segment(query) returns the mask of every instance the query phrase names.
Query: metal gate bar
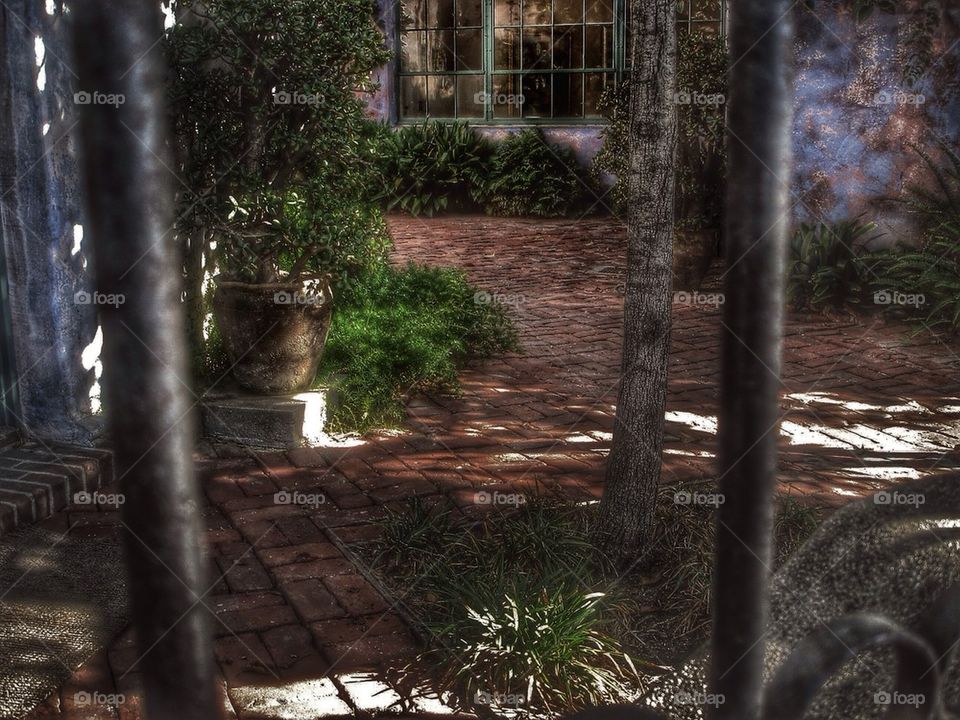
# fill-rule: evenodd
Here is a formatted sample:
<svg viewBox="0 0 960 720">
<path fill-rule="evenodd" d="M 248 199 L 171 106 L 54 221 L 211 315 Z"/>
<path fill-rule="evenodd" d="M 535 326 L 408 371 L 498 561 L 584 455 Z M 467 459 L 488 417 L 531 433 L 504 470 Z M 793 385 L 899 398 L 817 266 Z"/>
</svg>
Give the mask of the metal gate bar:
<svg viewBox="0 0 960 720">
<path fill-rule="evenodd" d="M 721 401 L 719 419 L 719 463 L 721 492 L 725 498 L 718 515 L 710 694 L 723 697 L 725 702 L 712 706 L 709 715 L 716 720 L 758 720 L 761 712 L 762 676 L 776 470 L 785 256 L 788 230 L 788 198 L 790 175 L 790 129 L 793 101 L 791 74 L 792 33 L 792 3 L 787 0 L 746 0 L 732 4 L 731 21 L 727 155 L 729 164 L 727 210 L 725 295 L 721 357 Z"/>
<path fill-rule="evenodd" d="M 185 332 L 180 305 L 180 273 L 173 241 L 174 207 L 165 119 L 163 33 L 160 4 L 141 0 L 85 0 L 72 5 L 80 91 L 124 97 L 122 105 L 93 102 L 82 108 L 83 163 L 98 292 L 124 299 L 120 305 L 101 305 L 105 404 L 117 471 L 125 497 L 124 514 L 133 618 L 141 653 L 147 716 L 152 720 L 208 720 L 218 716 L 211 646 L 202 596 L 206 591 L 200 547 L 199 502 L 192 461 L 193 439 L 190 407 L 182 378 L 188 378 L 184 347 Z"/>
</svg>

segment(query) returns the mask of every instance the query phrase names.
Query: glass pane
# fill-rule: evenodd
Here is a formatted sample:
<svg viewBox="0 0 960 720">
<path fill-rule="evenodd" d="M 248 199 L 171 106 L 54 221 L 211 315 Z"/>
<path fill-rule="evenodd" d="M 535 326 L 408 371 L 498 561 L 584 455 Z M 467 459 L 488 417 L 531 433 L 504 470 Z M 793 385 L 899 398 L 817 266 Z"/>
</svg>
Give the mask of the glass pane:
<svg viewBox="0 0 960 720">
<path fill-rule="evenodd" d="M 493 115 L 497 118 L 519 118 L 522 112 L 523 98 L 520 89 L 520 75 L 498 75 L 493 77 L 493 96 L 491 100 L 495 101 L 493 105 Z"/>
<path fill-rule="evenodd" d="M 457 93 L 457 117 L 480 118 L 484 117 L 484 75 L 462 75 L 456 77 Z"/>
<path fill-rule="evenodd" d="M 721 16 L 721 0 L 693 0 L 692 5 L 692 18 L 698 20 L 719 20 Z"/>
<path fill-rule="evenodd" d="M 608 68 L 613 66 L 613 38 L 612 25 L 588 25 L 585 29 L 585 67 Z"/>
<path fill-rule="evenodd" d="M 587 22 L 592 22 L 609 23 L 613 21 L 613 13 L 612 0 L 586 0 L 585 16 Z"/>
<path fill-rule="evenodd" d="M 400 17 L 401 29 L 420 28 L 426 26 L 426 5 L 429 0 L 404 0 L 401 4 L 401 10 Z"/>
<path fill-rule="evenodd" d="M 553 67 L 562 69 L 583 68 L 583 26 L 579 25 L 564 26 L 560 25 L 554 27 Z"/>
<path fill-rule="evenodd" d="M 426 32 L 428 47 L 428 71 L 454 71 L 453 31 L 444 30 L 442 31 L 430 31 Z"/>
<path fill-rule="evenodd" d="M 582 0 L 555 0 L 554 5 L 554 22 L 559 24 L 562 23 L 581 23 L 583 14 L 583 4 Z"/>
<path fill-rule="evenodd" d="M 457 30 L 457 70 L 483 70 L 483 53 L 482 30 L 478 29 Z"/>
<path fill-rule="evenodd" d="M 456 20 L 459 27 L 471 26 L 482 27 L 482 0 L 456 0 Z"/>
<path fill-rule="evenodd" d="M 522 76 L 522 93 L 524 97 L 523 110 L 523 116 L 527 118 L 536 117 L 550 118 L 551 110 L 551 75 L 538 73 Z"/>
<path fill-rule="evenodd" d="M 551 61 L 551 32 L 549 28 L 522 28 L 522 41 L 523 69 L 549 69 Z"/>
<path fill-rule="evenodd" d="M 494 65 L 495 69 L 520 69 L 520 46 L 519 42 L 520 36 L 519 31 L 515 29 L 495 29 L 495 50 Z"/>
<path fill-rule="evenodd" d="M 582 116 L 582 103 L 583 76 L 578 73 L 565 73 L 553 75 L 553 117 L 573 118 Z"/>
<path fill-rule="evenodd" d="M 454 95 L 455 85 L 453 76 L 430 76 L 428 80 L 429 100 L 428 110 L 431 117 L 438 118 L 451 118 L 455 116 Z"/>
<path fill-rule="evenodd" d="M 495 26 L 515 26 L 520 24 L 520 0 L 495 0 Z"/>
<path fill-rule="evenodd" d="M 426 0 L 427 4 L 427 21 L 429 27 L 442 28 L 449 28 L 453 27 L 453 0 Z"/>
<path fill-rule="evenodd" d="M 426 40 L 424 32 L 414 31 L 409 31 L 401 34 L 400 59 L 400 67 L 402 71 L 419 71 L 426 70 Z"/>
<path fill-rule="evenodd" d="M 523 23 L 526 25 L 546 25 L 551 23 L 551 0 L 523 0 Z"/>
<path fill-rule="evenodd" d="M 420 117 L 425 117 L 427 112 L 426 97 L 426 77 L 400 77 L 401 101 L 400 115 L 405 118 Z"/>
<path fill-rule="evenodd" d="M 685 21 L 690 17 L 690 10 L 691 0 L 677 0 L 677 19 Z"/>
<path fill-rule="evenodd" d="M 612 73 L 589 73 L 584 76 L 584 115 L 588 117 L 593 116 L 595 117 L 601 114 L 598 109 L 598 102 L 602 92 L 614 82 Z"/>
</svg>

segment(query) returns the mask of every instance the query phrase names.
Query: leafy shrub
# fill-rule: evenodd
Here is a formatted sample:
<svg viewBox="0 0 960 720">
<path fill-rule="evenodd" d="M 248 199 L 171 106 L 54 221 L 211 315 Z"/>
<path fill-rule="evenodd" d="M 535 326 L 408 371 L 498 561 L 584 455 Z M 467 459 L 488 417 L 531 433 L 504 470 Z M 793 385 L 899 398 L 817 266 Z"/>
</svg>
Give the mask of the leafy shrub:
<svg viewBox="0 0 960 720">
<path fill-rule="evenodd" d="M 429 122 L 406 126 L 381 138 L 378 144 L 383 191 L 381 196 L 389 209 L 399 209 L 411 214 L 432 216 L 443 211 L 470 211 L 484 208 L 489 214 L 506 215 L 562 216 L 585 206 L 589 198 L 588 182 L 571 150 L 548 144 L 540 129 L 528 129 L 495 145 L 478 134 L 466 123 Z"/>
<path fill-rule="evenodd" d="M 678 224 L 693 229 L 721 229 L 725 184 L 724 124 L 728 61 L 725 40 L 698 31 L 678 34 L 677 75 L 678 150 L 676 174 L 676 216 Z M 603 144 L 592 165 L 592 175 L 598 184 L 606 183 L 611 175 L 616 181 L 608 196 L 615 209 L 623 213 L 629 206 L 626 182 L 619 180 L 628 177 L 630 137 L 629 116 L 629 83 L 609 86 L 600 97 L 600 108 L 609 121 L 602 133 Z"/>
<path fill-rule="evenodd" d="M 907 202 L 912 211 L 921 218 L 924 228 L 924 239 L 919 249 L 905 249 L 886 258 L 878 285 L 911 294 L 924 296 L 925 303 L 919 308 L 922 312 L 911 314 L 930 329 L 944 329 L 955 335 L 960 329 L 960 155 L 950 147 L 940 144 L 946 166 L 941 167 L 928 153 L 918 150 L 934 180 L 934 188 L 912 187 Z"/>
<path fill-rule="evenodd" d="M 585 514 L 580 510 L 533 500 L 512 514 L 493 512 L 478 526 L 445 527 L 443 540 L 422 554 L 416 545 L 438 522 L 414 507 L 409 510 L 408 521 L 387 520 L 389 539 L 383 543 L 383 553 L 395 560 L 400 572 L 392 576 L 402 584 L 416 582 L 423 590 L 424 606 L 420 608 L 438 644 L 426 654 L 443 669 L 443 679 L 469 705 L 479 693 L 517 699 L 524 710 L 565 710 L 627 698 L 636 693 L 641 681 L 631 660 L 608 631 L 612 618 L 621 611 L 614 599 L 596 589 L 603 583 L 605 565 L 598 559 L 590 543 Z M 410 534 L 398 539 L 396 530 L 402 527 Z M 434 510 L 434 517 L 447 517 L 444 510 Z"/>
<path fill-rule="evenodd" d="M 552 217 L 562 216 L 586 209 L 591 198 L 589 182 L 571 149 L 549 144 L 539 128 L 530 128 L 503 141 L 498 145 L 487 181 L 483 188 L 482 195 L 488 213 L 496 215 Z"/>
<path fill-rule="evenodd" d="M 422 124 L 405 126 L 387 134 L 377 146 L 382 159 L 380 170 L 384 187 L 382 196 L 390 209 L 397 208 L 413 215 L 432 215 L 447 210 L 468 210 L 476 207 L 479 191 L 493 154 L 493 146 L 464 123 L 428 122 Z"/>
<path fill-rule="evenodd" d="M 336 385 L 340 399 L 332 422 L 334 427 L 363 430 L 378 425 L 396 424 L 403 419 L 404 400 L 414 391 L 452 392 L 459 388 L 458 370 L 468 359 L 485 357 L 516 347 L 516 335 L 502 305 L 478 302 L 476 290 L 460 271 L 409 264 L 405 269 L 385 265 L 368 271 L 338 300 L 321 370 L 321 378 Z"/>
<path fill-rule="evenodd" d="M 856 219 L 832 223 L 802 224 L 792 237 L 790 261 L 788 269 L 788 296 L 796 307 L 818 309 L 829 307 L 837 310 L 848 303 L 860 303 L 869 291 L 875 275 L 867 255 L 862 250 L 863 245 L 874 238 L 875 225 Z"/>
</svg>

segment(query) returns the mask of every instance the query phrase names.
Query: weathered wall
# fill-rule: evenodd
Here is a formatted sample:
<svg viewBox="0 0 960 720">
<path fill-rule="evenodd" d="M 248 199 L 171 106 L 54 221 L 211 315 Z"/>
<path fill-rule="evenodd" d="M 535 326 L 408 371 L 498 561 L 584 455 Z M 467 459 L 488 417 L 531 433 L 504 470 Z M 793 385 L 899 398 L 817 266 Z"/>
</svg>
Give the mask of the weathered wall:
<svg viewBox="0 0 960 720">
<path fill-rule="evenodd" d="M 74 135 L 74 103 L 70 57 L 61 15 L 47 12 L 45 0 L 8 0 L 0 6 L 0 155 L 0 172 L 2 236 L 10 289 L 9 307 L 13 328 L 15 359 L 20 399 L 19 417 L 27 433 L 43 439 L 81 443 L 91 443 L 100 433 L 99 419 L 92 411 L 90 393 L 95 384 L 97 320 L 95 307 L 76 294 L 92 290 L 82 240 L 82 226 Z M 35 44 L 35 38 L 43 38 L 42 47 Z M 42 65 L 34 59 L 42 52 Z"/>
<path fill-rule="evenodd" d="M 799 11 L 796 62 L 796 106 L 794 126 L 794 185 L 795 215 L 802 220 L 837 220 L 862 215 L 881 224 L 886 244 L 911 239 L 915 232 L 914 221 L 900 202 L 910 184 L 929 182 L 929 174 L 912 145 L 936 151 L 938 140 L 957 149 L 960 138 L 960 79 L 957 75 L 960 52 L 955 32 L 942 24 L 933 46 L 933 61 L 913 88 L 904 81 L 903 73 L 910 50 L 908 18 L 878 13 L 865 22 L 857 23 L 847 3 L 834 0 L 817 3 L 815 12 Z"/>
</svg>

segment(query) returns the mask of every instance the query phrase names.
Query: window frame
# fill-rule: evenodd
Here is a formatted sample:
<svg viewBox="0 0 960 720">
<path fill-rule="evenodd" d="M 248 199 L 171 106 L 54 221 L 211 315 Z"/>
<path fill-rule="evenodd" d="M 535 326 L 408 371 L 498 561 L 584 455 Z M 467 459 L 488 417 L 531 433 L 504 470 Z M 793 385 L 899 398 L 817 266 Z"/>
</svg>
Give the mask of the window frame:
<svg viewBox="0 0 960 720">
<path fill-rule="evenodd" d="M 428 120 L 447 123 L 464 122 L 479 126 L 604 126 L 608 121 L 603 116 L 513 117 L 495 117 L 493 112 L 494 104 L 489 100 L 494 91 L 494 77 L 507 75 L 544 74 L 552 78 L 558 75 L 600 73 L 613 74 L 613 83 L 620 83 L 624 75 L 626 52 L 624 47 L 626 0 L 612 0 L 612 23 L 587 23 L 584 18 L 583 26 L 612 24 L 613 36 L 612 66 L 605 68 L 582 67 L 573 69 L 522 70 L 495 70 L 494 65 L 494 44 L 496 29 L 494 22 L 494 0 L 481 0 L 482 66 L 481 70 L 403 71 L 400 55 L 402 35 L 402 1 L 394 4 L 394 47 L 397 55 L 393 80 L 397 125 L 416 125 Z M 482 116 L 466 116 L 457 114 L 459 99 L 454 91 L 454 116 L 403 116 L 402 109 L 403 98 L 401 79 L 405 77 L 422 77 L 431 78 L 482 75 L 484 91 L 488 99 L 484 104 Z M 548 25 L 533 26 L 553 28 L 557 25 L 552 22 Z M 581 108 L 586 99 L 581 88 Z M 454 68 L 458 62 L 454 52 Z M 551 111 L 554 100 L 551 91 Z M 554 10 L 551 2 L 551 21 Z"/>
</svg>

